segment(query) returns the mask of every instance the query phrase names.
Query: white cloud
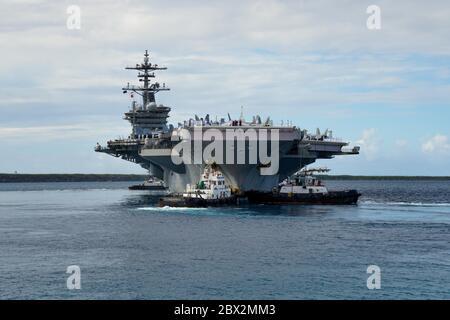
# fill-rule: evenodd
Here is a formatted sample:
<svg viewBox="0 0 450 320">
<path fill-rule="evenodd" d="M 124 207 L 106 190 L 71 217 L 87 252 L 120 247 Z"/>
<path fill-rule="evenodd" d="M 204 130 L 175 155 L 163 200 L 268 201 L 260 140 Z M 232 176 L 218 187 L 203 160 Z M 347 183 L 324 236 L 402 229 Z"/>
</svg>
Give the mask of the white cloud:
<svg viewBox="0 0 450 320">
<path fill-rule="evenodd" d="M 133 79 L 133 74 L 123 72 L 122 67 L 141 58 L 143 49 L 150 49 L 155 62 L 169 66 L 170 70 L 160 75 L 161 82 L 166 81 L 173 90 L 172 94 L 162 96 L 161 102 L 169 102 L 177 111 L 205 113 L 211 111 L 211 104 L 231 112 L 239 112 L 240 105 L 244 104 L 249 112 L 272 109 L 275 104 L 286 113 L 294 107 L 307 111 L 317 106 L 347 105 L 366 102 L 391 103 L 397 106 L 425 101 L 430 103 L 450 100 L 450 91 L 447 85 L 427 86 L 406 81 L 415 73 L 421 72 L 415 61 L 406 61 L 403 55 L 412 53 L 427 54 L 450 53 L 450 42 L 443 41 L 450 26 L 450 8 L 444 0 L 425 4 L 409 1 L 379 1 L 382 12 L 383 28 L 379 33 L 366 30 L 366 7 L 358 1 L 348 1 L 336 7 L 332 1 L 232 1 L 226 2 L 192 1 L 173 1 L 170 6 L 158 1 L 132 3 L 126 0 L 93 2 L 80 0 L 82 26 L 80 31 L 67 30 L 65 22 L 67 15 L 65 9 L 71 2 L 25 1 L 8 1 L 0 21 L 0 43 L 9 48 L 1 54 L 0 71 L 9 75 L 0 82 L 0 108 L 33 100 L 44 101 L 52 100 L 64 106 L 68 99 L 83 107 L 82 95 L 69 92 L 77 90 L 106 90 L 114 100 L 120 93 L 120 86 Z M 23 77 L 27 73 L 27 91 L 17 84 Z M 95 95 L 90 105 L 101 105 Z M 439 68 L 432 67 L 427 72 L 437 72 Z M 98 112 L 94 106 L 89 112 Z"/>
<path fill-rule="evenodd" d="M 370 129 L 365 129 L 362 134 L 362 136 L 357 142 L 361 147 L 361 152 L 368 160 L 372 160 L 376 158 L 379 154 L 380 144 L 381 146 L 381 141 L 379 137 L 378 138 L 377 130 L 374 128 L 368 128 Z"/>
<path fill-rule="evenodd" d="M 437 134 L 430 138 L 422 144 L 422 152 L 427 153 L 448 154 L 450 151 L 450 142 L 447 136 L 441 134 Z"/>
<path fill-rule="evenodd" d="M 404 148 L 408 145 L 408 141 L 404 139 L 396 139 L 395 142 L 395 146 L 398 148 Z"/>
<path fill-rule="evenodd" d="M 80 123 L 63 125 L 45 126 L 21 127 L 0 127 L 0 137 L 3 139 L 13 140 L 15 139 L 22 140 L 26 139 L 28 142 L 39 141 L 45 141 L 49 139 L 54 140 L 62 140 L 76 138 L 92 138 L 97 139 L 97 137 L 109 136 L 112 139 L 122 132 L 124 137 L 130 129 L 126 123 L 119 122 L 116 124 L 94 122 L 96 123 Z"/>
</svg>

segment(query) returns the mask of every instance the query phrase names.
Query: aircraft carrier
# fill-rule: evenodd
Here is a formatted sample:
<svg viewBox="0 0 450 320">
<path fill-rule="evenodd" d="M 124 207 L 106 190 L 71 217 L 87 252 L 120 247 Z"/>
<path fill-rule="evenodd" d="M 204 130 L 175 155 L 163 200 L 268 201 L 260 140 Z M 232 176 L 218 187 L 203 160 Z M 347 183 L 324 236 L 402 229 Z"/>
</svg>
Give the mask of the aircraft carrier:
<svg viewBox="0 0 450 320">
<path fill-rule="evenodd" d="M 350 147 L 349 143 L 333 137 L 332 131 L 328 130 L 322 133 L 317 129 L 313 134 L 288 122 L 275 126 L 269 116 L 263 120 L 258 114 L 247 122 L 242 111 L 239 117 L 234 118 L 227 113 L 226 118 L 214 118 L 208 114 L 204 117 L 195 116 L 175 126 L 168 123 L 170 107 L 155 103 L 155 93 L 170 90 L 167 86 L 151 80 L 155 75 L 155 71 L 168 69 L 149 62 L 149 51 L 145 51 L 143 62 L 125 68 L 138 71 L 137 77 L 142 84 L 138 86 L 128 84 L 122 89 L 124 94 L 130 94 L 132 100 L 130 108 L 124 115 L 124 119 L 131 123 L 131 134 L 126 138 L 111 140 L 104 146 L 97 144 L 95 151 L 104 153 L 133 162 L 148 170 L 151 175 L 162 180 L 171 192 L 183 192 L 188 184 L 197 184 L 206 163 L 212 161 L 217 164 L 225 177 L 226 183 L 238 192 L 253 191 L 269 191 L 287 177 L 319 159 L 330 159 L 338 155 L 353 155 L 359 153 L 359 146 Z M 141 97 L 141 104 L 135 99 Z M 210 147 L 216 141 L 215 148 Z"/>
</svg>

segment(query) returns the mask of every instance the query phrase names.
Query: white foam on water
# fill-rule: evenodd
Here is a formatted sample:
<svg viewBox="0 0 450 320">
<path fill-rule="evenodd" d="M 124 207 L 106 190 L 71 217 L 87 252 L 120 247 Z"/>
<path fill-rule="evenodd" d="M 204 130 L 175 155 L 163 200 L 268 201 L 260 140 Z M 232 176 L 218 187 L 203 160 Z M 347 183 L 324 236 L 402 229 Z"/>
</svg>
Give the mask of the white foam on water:
<svg viewBox="0 0 450 320">
<path fill-rule="evenodd" d="M 152 211 L 190 211 L 207 210 L 207 208 L 201 208 L 183 207 L 169 207 L 171 206 L 158 207 L 154 206 L 156 207 L 144 207 L 138 208 L 135 210 Z"/>
<path fill-rule="evenodd" d="M 360 204 L 377 205 L 398 206 L 406 206 L 425 207 L 450 207 L 450 203 L 433 203 L 413 202 L 380 202 L 368 200 L 364 200 L 366 201 L 359 201 Z"/>
</svg>

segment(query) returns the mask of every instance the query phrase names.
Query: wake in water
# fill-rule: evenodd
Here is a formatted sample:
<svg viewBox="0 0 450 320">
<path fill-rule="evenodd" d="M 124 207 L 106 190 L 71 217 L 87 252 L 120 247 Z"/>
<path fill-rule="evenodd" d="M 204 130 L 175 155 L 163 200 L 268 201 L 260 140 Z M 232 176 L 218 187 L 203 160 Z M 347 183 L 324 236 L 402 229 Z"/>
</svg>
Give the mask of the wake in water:
<svg viewBox="0 0 450 320">
<path fill-rule="evenodd" d="M 407 202 L 397 201 L 399 202 L 393 201 L 383 202 L 379 201 L 367 200 L 363 200 L 358 202 L 360 203 L 358 204 L 365 205 L 374 205 L 395 206 L 404 206 L 425 207 L 450 207 L 450 203 L 436 203 L 416 202 Z"/>
<path fill-rule="evenodd" d="M 182 207 L 171 207 L 167 206 L 161 207 L 153 206 L 155 207 L 144 207 L 138 208 L 135 210 L 148 211 L 159 211 L 157 212 L 164 211 L 193 211 L 206 210 L 209 208 L 202 208 Z"/>
<path fill-rule="evenodd" d="M 246 207 L 204 207 L 200 208 L 186 207 L 172 207 L 166 206 L 162 207 L 154 206 L 148 207 L 139 207 L 134 210 L 149 212 L 162 213 L 180 213 L 188 215 L 216 216 L 238 216 L 242 217 L 249 216 L 262 216 L 273 215 L 288 214 L 290 212 L 280 211 L 280 207 L 276 206 L 268 206 Z"/>
</svg>

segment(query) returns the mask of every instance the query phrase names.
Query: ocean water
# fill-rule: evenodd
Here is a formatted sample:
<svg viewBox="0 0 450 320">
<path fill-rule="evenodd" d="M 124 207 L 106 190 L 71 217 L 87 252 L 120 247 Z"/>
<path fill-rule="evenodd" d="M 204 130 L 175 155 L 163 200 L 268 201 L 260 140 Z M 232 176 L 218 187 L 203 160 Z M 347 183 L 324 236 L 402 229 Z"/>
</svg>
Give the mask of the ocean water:
<svg viewBox="0 0 450 320">
<path fill-rule="evenodd" d="M 149 191 L 128 191 L 126 182 L 80 183 L 44 183 L 0 184 L 0 299 L 331 299 L 450 299 L 450 181 L 328 181 L 329 188 L 355 188 L 363 193 L 358 206 L 252 206 L 239 208 L 185 209 L 156 208 L 155 204 L 159 196 Z M 66 268 L 77 264 L 81 270 L 81 290 L 68 290 Z M 366 286 L 368 265 L 377 265 L 381 270 L 381 289 L 369 290 Z"/>
</svg>

